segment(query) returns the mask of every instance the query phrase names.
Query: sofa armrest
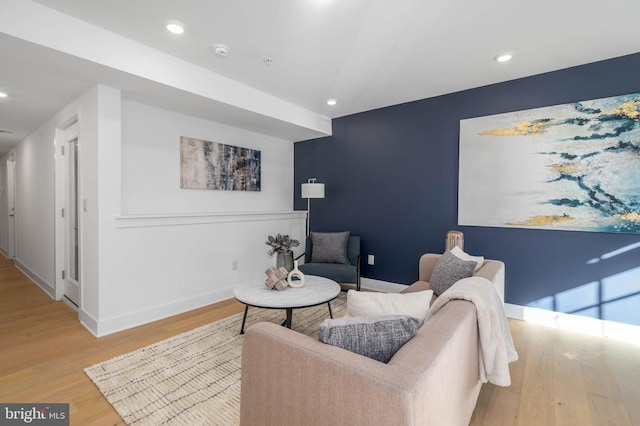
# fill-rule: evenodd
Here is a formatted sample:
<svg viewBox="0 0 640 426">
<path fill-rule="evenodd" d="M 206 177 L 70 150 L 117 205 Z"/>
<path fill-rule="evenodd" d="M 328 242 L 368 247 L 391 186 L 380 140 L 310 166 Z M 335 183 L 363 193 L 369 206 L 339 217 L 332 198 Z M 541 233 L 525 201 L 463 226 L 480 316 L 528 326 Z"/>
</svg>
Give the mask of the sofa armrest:
<svg viewBox="0 0 640 426">
<path fill-rule="evenodd" d="M 505 266 L 503 262 L 498 260 L 485 260 L 483 266 L 473 275 L 486 278 L 493 283 L 499 296 L 504 304 L 505 282 Z"/>
<path fill-rule="evenodd" d="M 423 291 L 429 290 L 431 289 L 430 284 L 429 282 L 423 281 L 416 281 L 411 285 L 404 289 L 399 292 L 405 294 L 407 293 Z"/>
<path fill-rule="evenodd" d="M 411 424 L 412 402 L 406 393 L 407 383 L 416 380 L 406 373 L 382 363 L 318 341 L 310 337 L 272 323 L 257 323 L 245 332 L 242 352 L 240 424 L 245 426 L 259 424 L 285 425 L 306 424 L 371 424 L 402 425 Z"/>
<path fill-rule="evenodd" d="M 419 262 L 419 281 L 429 282 L 434 269 L 438 261 L 442 255 L 434 253 L 427 253 L 422 255 Z"/>
</svg>

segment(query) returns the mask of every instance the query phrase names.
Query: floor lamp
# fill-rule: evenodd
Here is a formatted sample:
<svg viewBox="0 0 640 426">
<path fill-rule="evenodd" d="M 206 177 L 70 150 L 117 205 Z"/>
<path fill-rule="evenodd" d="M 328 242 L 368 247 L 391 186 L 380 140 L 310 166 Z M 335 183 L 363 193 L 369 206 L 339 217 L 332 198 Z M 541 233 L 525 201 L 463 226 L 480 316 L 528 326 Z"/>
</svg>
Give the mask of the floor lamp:
<svg viewBox="0 0 640 426">
<path fill-rule="evenodd" d="M 324 184 L 320 183 L 316 183 L 316 178 L 310 178 L 307 183 L 303 183 L 301 189 L 301 194 L 302 198 L 307 198 L 308 202 L 307 211 L 307 221 L 306 236 L 309 236 L 310 232 L 310 200 L 313 198 L 325 198 L 325 188 Z"/>
</svg>

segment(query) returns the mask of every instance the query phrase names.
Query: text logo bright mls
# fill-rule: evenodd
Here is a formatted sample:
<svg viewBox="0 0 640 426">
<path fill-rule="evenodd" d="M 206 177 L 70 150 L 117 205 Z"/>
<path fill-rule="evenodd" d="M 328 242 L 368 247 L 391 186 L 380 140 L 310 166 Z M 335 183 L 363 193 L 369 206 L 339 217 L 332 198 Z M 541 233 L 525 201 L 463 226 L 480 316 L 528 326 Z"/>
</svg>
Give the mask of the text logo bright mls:
<svg viewBox="0 0 640 426">
<path fill-rule="evenodd" d="M 19 425 L 30 424 L 46 426 L 69 426 L 69 404 L 0 404 L 0 425 Z"/>
</svg>

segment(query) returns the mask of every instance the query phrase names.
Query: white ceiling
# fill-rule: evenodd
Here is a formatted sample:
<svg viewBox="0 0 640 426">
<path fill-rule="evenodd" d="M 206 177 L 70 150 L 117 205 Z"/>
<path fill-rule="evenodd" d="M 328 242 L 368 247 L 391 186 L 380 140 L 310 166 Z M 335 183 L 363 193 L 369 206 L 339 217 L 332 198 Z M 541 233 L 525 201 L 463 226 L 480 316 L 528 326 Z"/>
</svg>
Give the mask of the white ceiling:
<svg viewBox="0 0 640 426">
<path fill-rule="evenodd" d="M 540 0 L 532 2 L 513 0 L 187 0 L 33 0 L 38 4 L 67 14 L 317 114 L 332 118 L 633 53 L 640 52 L 640 2 L 636 0 Z M 305 132 L 276 120 L 272 123 L 258 115 L 164 85 L 160 85 L 92 61 L 14 37 L 0 27 L 0 90 L 12 95 L 0 101 L 0 128 L 14 133 L 0 133 L 0 152 L 23 139 L 48 117 L 98 82 L 122 88 L 123 96 L 207 118 L 221 117 L 230 123 L 295 141 L 314 136 L 315 132 Z M 172 19 L 183 24 L 186 32 L 180 36 L 168 33 L 164 27 Z M 231 48 L 227 58 L 214 55 L 210 46 L 221 42 Z M 513 61 L 499 64 L 492 58 L 502 52 L 513 52 Z M 339 100 L 335 107 L 325 105 L 328 97 Z M 270 66 L 263 59 L 272 58 Z"/>
</svg>

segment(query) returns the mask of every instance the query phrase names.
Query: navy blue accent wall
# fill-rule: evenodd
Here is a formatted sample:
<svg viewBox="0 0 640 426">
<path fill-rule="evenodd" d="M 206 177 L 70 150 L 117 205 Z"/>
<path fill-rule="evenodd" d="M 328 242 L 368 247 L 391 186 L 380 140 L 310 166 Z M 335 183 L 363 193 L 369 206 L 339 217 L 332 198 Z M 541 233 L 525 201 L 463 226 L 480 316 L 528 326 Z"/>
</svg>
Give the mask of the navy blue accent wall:
<svg viewBox="0 0 640 426">
<path fill-rule="evenodd" d="M 595 290 L 597 299 L 584 305 L 586 315 L 635 323 L 634 319 L 623 319 L 603 313 L 609 309 L 604 301 L 613 290 L 604 288 L 612 276 L 623 272 L 640 277 L 640 246 L 601 260 L 602 255 L 640 242 L 639 235 L 457 226 L 457 207 L 459 120 L 468 118 L 604 97 L 640 92 L 640 53 L 627 56 L 348 116 L 333 120 L 333 136 L 295 143 L 294 209 L 306 210 L 306 200 L 300 199 L 300 184 L 313 177 L 326 184 L 326 199 L 311 200 L 311 229 L 317 231 L 349 231 L 362 237 L 363 276 L 379 280 L 409 284 L 417 279 L 419 255 L 428 252 L 443 252 L 446 231 L 457 229 L 465 234 L 465 249 L 468 253 L 503 260 L 506 265 L 506 302 L 527 305 L 545 298 L 551 309 L 563 300 L 558 294 L 571 289 L 586 288 L 588 300 Z M 624 295 L 616 306 L 640 303 L 640 290 L 621 290 Z M 375 266 L 366 265 L 366 254 L 375 254 Z"/>
</svg>

